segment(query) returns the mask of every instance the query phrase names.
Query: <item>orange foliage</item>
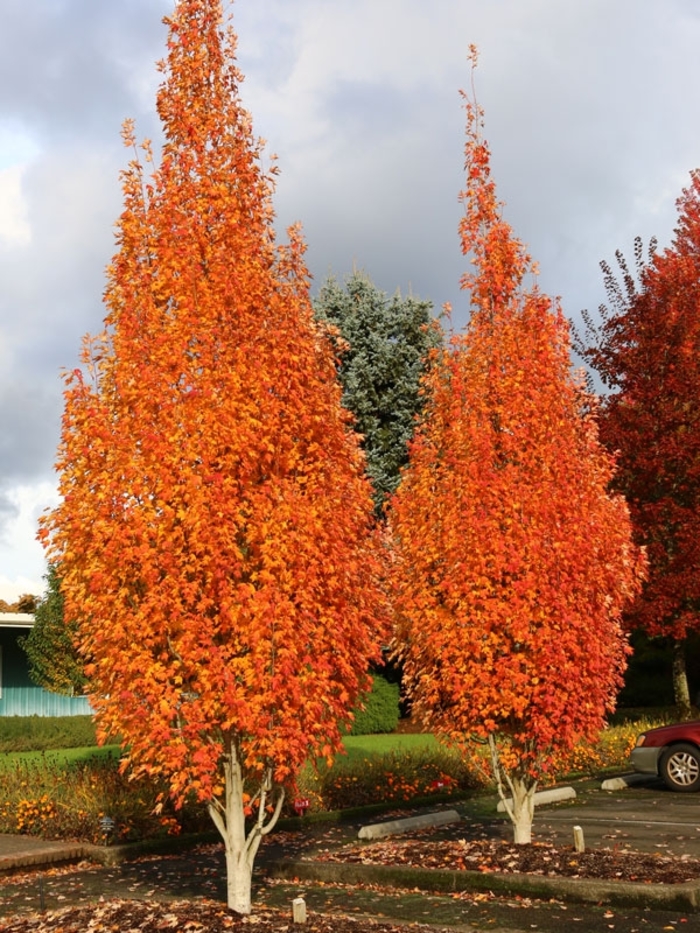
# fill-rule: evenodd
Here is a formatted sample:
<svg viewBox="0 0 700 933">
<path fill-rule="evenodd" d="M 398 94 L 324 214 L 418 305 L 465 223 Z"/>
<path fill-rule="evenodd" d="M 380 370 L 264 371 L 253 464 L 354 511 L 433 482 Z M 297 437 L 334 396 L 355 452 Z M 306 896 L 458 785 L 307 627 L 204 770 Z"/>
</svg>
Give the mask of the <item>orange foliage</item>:
<svg viewBox="0 0 700 933">
<path fill-rule="evenodd" d="M 597 732 L 619 689 L 627 646 L 619 624 L 622 607 L 638 590 L 644 567 L 643 554 L 633 545 L 625 500 L 606 491 L 614 469 L 610 458 L 599 443 L 587 396 L 570 374 L 568 326 L 556 302 L 523 281 L 534 270 L 529 255 L 503 218 L 490 173 L 490 150 L 481 137 L 482 113 L 473 100 L 467 100 L 466 187 L 461 196 L 465 211 L 460 229 L 463 253 L 470 256 L 475 269 L 461 281 L 471 298 L 471 323 L 436 356 L 424 383 L 427 407 L 410 451 L 410 462 L 390 508 L 390 522 L 396 549 L 397 645 L 404 658 L 406 682 L 416 710 L 432 726 L 453 739 L 495 737 L 505 772 L 533 780 L 551 765 L 553 753 Z"/>
<path fill-rule="evenodd" d="M 370 539 L 372 502 L 359 446 L 341 406 L 332 348 L 313 320 L 300 232 L 292 228 L 288 247 L 275 245 L 270 179 L 260 167 L 261 148 L 237 93 L 241 77 L 234 63 L 235 35 L 223 27 L 220 0 L 180 0 L 171 19 L 158 106 L 165 139 L 159 166 L 153 168 L 148 142 L 123 173 L 124 209 L 117 226 L 118 250 L 107 273 L 105 333 L 84 343 L 83 368 L 67 374 L 62 437 L 57 463 L 62 501 L 44 522 L 43 535 L 52 559 L 60 562 L 66 617 L 81 620 L 80 637 L 101 733 L 123 735 L 136 770 L 168 776 L 176 799 L 194 790 L 201 800 L 223 794 L 222 756 L 232 741 L 247 776 L 257 781 L 271 767 L 276 784 L 286 783 L 309 755 L 331 754 L 341 742 L 338 725 L 366 684 L 367 661 L 378 656 L 383 611 Z M 127 121 L 123 134 L 126 145 L 134 148 L 134 129 Z"/>
</svg>

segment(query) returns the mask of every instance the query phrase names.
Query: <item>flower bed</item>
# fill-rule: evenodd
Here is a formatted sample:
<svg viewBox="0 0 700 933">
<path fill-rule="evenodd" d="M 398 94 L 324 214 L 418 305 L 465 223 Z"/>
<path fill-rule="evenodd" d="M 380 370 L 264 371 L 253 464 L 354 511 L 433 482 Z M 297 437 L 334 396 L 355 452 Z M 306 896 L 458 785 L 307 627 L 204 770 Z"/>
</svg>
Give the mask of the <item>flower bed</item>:
<svg viewBox="0 0 700 933">
<path fill-rule="evenodd" d="M 154 837 L 195 829 L 210 828 L 209 819 L 201 807 L 187 807 L 177 812 L 168 803 L 157 816 L 154 811 L 158 798 L 165 788 L 155 782 L 133 781 L 119 771 L 118 761 L 109 757 L 93 757 L 81 762 L 60 763 L 47 760 L 17 761 L 4 764 L 0 794 L 0 833 L 24 833 L 52 839 L 78 839 L 98 844 L 106 844 Z"/>
</svg>

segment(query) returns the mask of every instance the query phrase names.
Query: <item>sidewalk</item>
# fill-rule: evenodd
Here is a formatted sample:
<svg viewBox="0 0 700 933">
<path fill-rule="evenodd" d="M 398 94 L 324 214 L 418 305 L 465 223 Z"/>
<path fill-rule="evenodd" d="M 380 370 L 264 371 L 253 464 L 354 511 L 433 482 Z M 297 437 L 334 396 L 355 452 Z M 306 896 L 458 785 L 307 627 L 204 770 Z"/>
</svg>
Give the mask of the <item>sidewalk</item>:
<svg viewBox="0 0 700 933">
<path fill-rule="evenodd" d="M 78 843 L 68 843 L 60 841 L 47 841 L 38 837 L 23 835 L 10 835 L 0 834 L 0 873 L 23 868 L 35 868 L 69 862 L 82 860 L 90 857 L 89 851 L 94 847 Z"/>
</svg>

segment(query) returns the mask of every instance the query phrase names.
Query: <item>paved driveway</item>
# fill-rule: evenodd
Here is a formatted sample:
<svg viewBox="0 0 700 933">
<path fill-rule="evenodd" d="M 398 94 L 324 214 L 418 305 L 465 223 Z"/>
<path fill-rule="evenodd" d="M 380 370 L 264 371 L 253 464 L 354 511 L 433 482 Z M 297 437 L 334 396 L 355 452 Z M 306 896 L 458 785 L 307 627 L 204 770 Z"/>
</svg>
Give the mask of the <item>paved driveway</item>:
<svg viewBox="0 0 700 933">
<path fill-rule="evenodd" d="M 533 830 L 533 839 L 543 841 L 555 841 L 560 844 L 571 844 L 573 840 L 573 826 L 581 825 L 587 846 L 628 847 L 642 851 L 670 855 L 700 857 L 700 795 L 669 792 L 660 781 L 652 781 L 648 784 L 631 787 L 621 791 L 607 792 L 596 787 L 586 788 L 575 800 L 537 810 Z"/>
</svg>

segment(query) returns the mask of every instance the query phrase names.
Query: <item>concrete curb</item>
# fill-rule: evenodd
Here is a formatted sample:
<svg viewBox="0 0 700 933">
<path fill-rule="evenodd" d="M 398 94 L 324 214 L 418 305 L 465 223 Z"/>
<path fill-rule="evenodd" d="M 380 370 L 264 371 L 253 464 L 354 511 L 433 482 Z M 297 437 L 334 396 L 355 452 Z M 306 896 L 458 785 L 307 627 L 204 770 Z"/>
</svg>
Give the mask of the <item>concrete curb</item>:
<svg viewBox="0 0 700 933">
<path fill-rule="evenodd" d="M 573 799 L 577 796 L 574 788 L 570 786 L 566 786 L 549 790 L 536 792 L 534 795 L 534 806 L 536 807 L 544 804 L 558 802 L 569 799 Z M 505 812 L 506 808 L 504 801 L 500 800 L 497 806 L 497 812 Z M 512 798 L 507 798 L 508 805 L 512 805 Z"/>
<path fill-rule="evenodd" d="M 172 836 L 110 846 L 86 846 L 87 857 L 106 867 L 114 867 L 125 862 L 149 855 L 170 854 L 178 854 L 187 849 L 193 848 L 199 845 L 220 842 L 221 838 L 216 830 L 209 832 Z"/>
<path fill-rule="evenodd" d="M 93 858 L 90 850 L 94 847 L 78 844 L 71 845 L 61 844 L 57 845 L 38 846 L 34 851 L 14 853 L 0 857 L 0 875 L 26 868 L 34 868 L 44 866 L 52 866 L 64 863 L 76 862 Z"/>
<path fill-rule="evenodd" d="M 447 810 L 422 815 L 378 823 L 365 825 L 361 827 L 358 833 L 358 838 L 363 840 L 376 839 L 391 835 L 396 835 L 415 830 L 450 824 L 461 820 L 460 814 L 454 810 Z"/>
<path fill-rule="evenodd" d="M 39 839 L 21 836 L 17 837 L 15 845 L 9 844 L 15 851 L 10 851 L 0 857 L 0 875 L 7 874 L 26 868 L 37 868 L 86 860 L 108 867 L 114 867 L 142 856 L 179 853 L 186 849 L 199 845 L 220 841 L 220 835 L 215 831 L 210 832 L 142 841 L 111 846 L 102 846 L 86 843 L 75 843 L 47 842 Z"/>
<path fill-rule="evenodd" d="M 446 892 L 470 891 L 560 900 L 576 903 L 592 903 L 693 912 L 700 912 L 700 880 L 676 884 L 648 884 L 632 882 L 566 878 L 524 874 L 435 869 L 343 863 L 283 860 L 261 861 L 256 871 L 277 879 L 342 884 L 375 884 L 405 889 L 418 888 L 425 891 Z M 98 862 L 109 867 L 150 852 L 182 850 L 184 838 L 159 840 L 160 845 L 133 844 L 111 847 L 102 847 L 89 845 L 37 844 L 33 851 L 0 856 L 0 874 L 30 868 L 87 860 Z M 211 839 L 213 834 L 208 833 L 186 840 L 192 845 Z"/>
<path fill-rule="evenodd" d="M 672 885 L 546 877 L 536 875 L 491 873 L 344 863 L 300 861 L 275 861 L 264 864 L 263 869 L 268 876 L 277 879 L 342 884 L 368 884 L 407 889 L 419 889 L 429 892 L 458 892 L 463 891 L 486 892 L 511 896 L 518 895 L 543 899 L 555 899 L 570 902 L 604 904 L 612 906 L 663 909 L 690 912 L 700 911 L 700 882 L 696 881 Z"/>
</svg>

